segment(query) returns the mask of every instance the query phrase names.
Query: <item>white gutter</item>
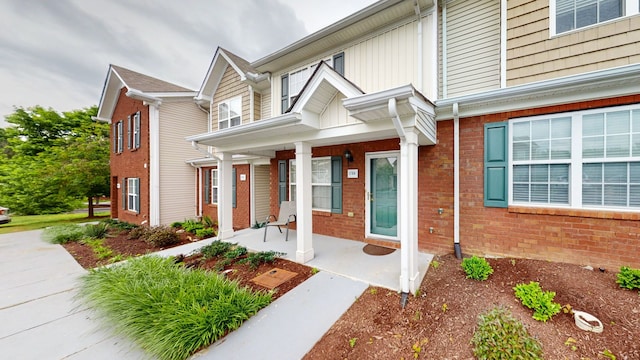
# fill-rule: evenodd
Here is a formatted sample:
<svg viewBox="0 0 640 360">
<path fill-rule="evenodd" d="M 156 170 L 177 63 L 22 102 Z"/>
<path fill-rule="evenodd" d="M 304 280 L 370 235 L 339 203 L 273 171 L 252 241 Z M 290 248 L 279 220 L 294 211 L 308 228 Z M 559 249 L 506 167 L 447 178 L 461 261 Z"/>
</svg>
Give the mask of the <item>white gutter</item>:
<svg viewBox="0 0 640 360">
<path fill-rule="evenodd" d="M 160 143 L 160 129 L 159 108 L 158 110 L 159 102 L 155 102 L 149 106 L 149 131 L 150 137 L 149 141 L 150 151 L 150 167 L 149 171 L 150 183 L 149 206 L 149 221 L 151 226 L 156 226 L 160 225 Z"/>
<path fill-rule="evenodd" d="M 388 107 L 389 115 L 391 116 L 393 124 L 402 142 L 406 139 L 406 135 L 402 126 L 402 124 L 399 116 L 397 110 L 396 103 L 396 99 L 391 97 L 388 101 Z"/>
<path fill-rule="evenodd" d="M 454 251 L 457 258 L 461 260 L 460 239 L 460 140 L 459 117 L 458 103 L 453 103 L 454 127 Z"/>
<path fill-rule="evenodd" d="M 190 136 L 185 138 L 187 141 L 200 142 L 233 136 L 255 131 L 266 130 L 272 128 L 294 124 L 300 122 L 302 119 L 301 115 L 297 113 L 287 113 L 276 118 L 272 118 L 267 120 L 258 121 L 244 125 L 236 126 L 217 131 L 213 133 L 207 133 Z"/>
<path fill-rule="evenodd" d="M 249 122 L 253 123 L 255 119 L 254 118 L 255 111 L 254 110 L 254 94 L 253 87 L 252 85 L 248 85 L 249 97 L 249 107 L 250 111 L 249 118 Z"/>
<path fill-rule="evenodd" d="M 159 105 L 163 102 L 162 101 L 161 99 L 157 97 L 151 96 L 141 91 L 136 89 L 130 88 L 126 93 L 125 95 L 130 98 L 138 100 L 140 100 L 149 104 L 154 104 Z"/>
</svg>

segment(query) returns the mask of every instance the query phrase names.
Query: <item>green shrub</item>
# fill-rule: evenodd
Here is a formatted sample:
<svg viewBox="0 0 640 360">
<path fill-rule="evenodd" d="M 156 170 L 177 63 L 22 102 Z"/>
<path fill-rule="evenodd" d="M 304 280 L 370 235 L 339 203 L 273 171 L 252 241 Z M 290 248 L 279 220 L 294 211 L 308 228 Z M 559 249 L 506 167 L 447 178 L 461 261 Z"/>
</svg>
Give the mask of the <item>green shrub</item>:
<svg viewBox="0 0 640 360">
<path fill-rule="evenodd" d="M 175 230 L 169 227 L 163 226 L 158 226 L 150 229 L 149 230 L 144 239 L 147 242 L 157 247 L 163 247 L 173 245 L 179 243 L 180 239 L 178 235 Z"/>
<path fill-rule="evenodd" d="M 634 269 L 626 266 L 622 266 L 620 271 L 617 275 L 616 283 L 622 288 L 629 289 L 629 290 L 640 289 L 640 269 Z"/>
<path fill-rule="evenodd" d="M 250 228 L 254 229 L 258 229 L 262 228 L 267 225 L 266 224 L 265 222 L 259 222 L 256 220 L 255 224 Z"/>
<path fill-rule="evenodd" d="M 242 246 L 237 246 L 227 251 L 224 255 L 225 258 L 233 260 L 233 259 L 237 259 L 244 255 L 248 252 L 246 247 Z"/>
<path fill-rule="evenodd" d="M 100 223 L 96 224 L 90 224 L 85 226 L 85 236 L 90 238 L 97 239 L 105 238 L 108 234 L 109 227 L 110 226 L 105 223 Z"/>
<path fill-rule="evenodd" d="M 213 228 L 217 227 L 217 223 L 211 219 L 212 218 L 207 215 L 204 215 L 202 218 L 201 222 L 204 226 L 206 228 Z"/>
<path fill-rule="evenodd" d="M 204 229 L 204 225 L 200 222 L 194 221 L 196 220 L 192 220 L 188 219 L 190 220 L 185 220 L 182 224 L 182 228 L 187 232 L 194 234 L 195 234 L 196 230 L 203 229 Z"/>
<path fill-rule="evenodd" d="M 110 248 L 104 245 L 104 240 L 99 238 L 90 237 L 83 240 L 81 242 L 91 247 L 95 255 L 98 260 L 102 260 L 110 258 L 115 255 L 115 252 Z"/>
<path fill-rule="evenodd" d="M 486 313 L 478 316 L 478 326 L 472 338 L 472 343 L 474 346 L 474 354 L 477 359 L 502 359 L 506 360 L 515 359 L 527 360 L 542 359 L 542 348 L 538 341 L 529 334 L 523 324 L 512 316 L 508 310 L 500 307 L 493 309 Z"/>
<path fill-rule="evenodd" d="M 83 226 L 75 224 L 68 224 L 64 225 L 60 225 L 47 228 L 43 231 L 43 235 L 42 235 L 45 240 L 54 244 L 64 244 L 69 242 L 73 242 L 81 240 L 85 235 L 85 229 Z"/>
<path fill-rule="evenodd" d="M 145 240 L 150 230 L 148 227 L 144 226 L 140 226 L 130 230 L 127 236 L 127 238 L 131 240 L 135 240 L 140 239 Z"/>
<path fill-rule="evenodd" d="M 203 247 L 199 250 L 205 258 L 212 258 L 216 257 L 225 253 L 237 245 L 237 243 L 233 243 L 225 242 L 219 240 L 215 240 L 210 244 Z"/>
<path fill-rule="evenodd" d="M 170 224 L 171 229 L 172 228 L 181 228 L 182 226 L 182 222 L 177 221 Z"/>
<path fill-rule="evenodd" d="M 93 308 L 122 334 L 132 339 L 155 358 L 166 360 L 179 360 L 186 359 L 194 352 L 213 343 L 227 333 L 236 329 L 259 310 L 271 302 L 272 293 L 255 293 L 247 288 L 241 288 L 238 283 L 204 270 L 191 270 L 174 263 L 172 259 L 150 256 L 132 259 L 123 265 L 92 270 L 82 278 L 79 294 L 88 306 Z"/>
<path fill-rule="evenodd" d="M 215 236 L 215 230 L 212 228 L 203 228 L 205 229 L 200 229 L 196 230 L 195 235 L 199 238 L 205 238 Z"/>
<path fill-rule="evenodd" d="M 542 291 L 542 290 L 538 282 L 531 281 L 529 284 L 518 284 L 513 288 L 515 291 L 515 295 L 521 302 L 526 307 L 534 310 L 533 318 L 536 320 L 545 322 L 561 311 L 561 305 L 552 301 L 557 293 L 550 291 Z"/>
<path fill-rule="evenodd" d="M 138 225 L 113 219 L 106 219 L 101 221 L 101 223 L 103 223 L 107 225 L 111 228 L 117 229 L 122 231 L 126 231 L 134 229 L 140 226 Z"/>
<path fill-rule="evenodd" d="M 239 261 L 239 263 L 248 263 L 251 269 L 256 269 L 260 264 L 265 263 L 272 263 L 277 258 L 286 255 L 286 253 L 277 252 L 273 251 L 265 251 L 261 252 L 249 253 L 246 258 Z"/>
<path fill-rule="evenodd" d="M 474 255 L 470 258 L 464 258 L 461 265 L 467 275 L 467 278 L 483 281 L 488 279 L 489 275 L 493 273 L 493 270 L 489 263 L 483 258 L 479 258 Z"/>
</svg>

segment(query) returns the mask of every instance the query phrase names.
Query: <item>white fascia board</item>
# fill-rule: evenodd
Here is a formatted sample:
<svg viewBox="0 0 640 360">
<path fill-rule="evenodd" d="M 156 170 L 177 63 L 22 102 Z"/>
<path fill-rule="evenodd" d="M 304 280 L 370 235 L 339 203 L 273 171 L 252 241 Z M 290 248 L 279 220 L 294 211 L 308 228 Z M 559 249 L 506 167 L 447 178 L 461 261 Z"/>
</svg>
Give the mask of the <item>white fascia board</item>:
<svg viewBox="0 0 640 360">
<path fill-rule="evenodd" d="M 343 104 L 348 111 L 357 112 L 371 108 L 382 106 L 387 106 L 389 98 L 395 98 L 397 101 L 407 99 L 415 95 L 415 90 L 412 85 L 405 85 L 400 87 L 385 90 L 375 93 L 361 95 L 349 98 L 343 100 Z"/>
<path fill-rule="evenodd" d="M 275 118 L 253 122 L 248 124 L 233 127 L 209 133 L 200 134 L 191 136 L 185 138 L 186 141 L 190 141 L 200 142 L 235 136 L 271 128 L 280 127 L 299 123 L 302 119 L 301 115 L 297 113 L 287 113 Z"/>
<path fill-rule="evenodd" d="M 161 98 L 191 98 L 195 97 L 197 93 L 195 92 L 147 92 L 146 94 L 152 97 Z"/>
<path fill-rule="evenodd" d="M 437 120 L 448 120 L 453 118 L 453 104 L 458 103 L 460 117 L 466 117 L 553 105 L 612 97 L 636 94 L 640 93 L 640 63 L 609 69 L 558 78 L 468 95 L 436 101 Z"/>
</svg>

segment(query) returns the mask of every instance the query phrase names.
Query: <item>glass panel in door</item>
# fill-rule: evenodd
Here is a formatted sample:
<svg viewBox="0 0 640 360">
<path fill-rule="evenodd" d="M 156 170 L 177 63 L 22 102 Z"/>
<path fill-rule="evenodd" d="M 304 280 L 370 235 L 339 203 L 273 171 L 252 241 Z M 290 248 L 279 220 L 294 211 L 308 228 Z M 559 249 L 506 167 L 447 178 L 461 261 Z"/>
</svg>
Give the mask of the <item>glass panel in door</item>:
<svg viewBox="0 0 640 360">
<path fill-rule="evenodd" d="M 398 213 L 397 209 L 398 199 L 398 160 L 397 156 L 385 156 L 387 157 L 373 158 L 370 159 L 370 187 L 371 191 L 370 204 L 370 230 L 371 234 L 375 234 L 396 237 L 397 233 Z"/>
</svg>

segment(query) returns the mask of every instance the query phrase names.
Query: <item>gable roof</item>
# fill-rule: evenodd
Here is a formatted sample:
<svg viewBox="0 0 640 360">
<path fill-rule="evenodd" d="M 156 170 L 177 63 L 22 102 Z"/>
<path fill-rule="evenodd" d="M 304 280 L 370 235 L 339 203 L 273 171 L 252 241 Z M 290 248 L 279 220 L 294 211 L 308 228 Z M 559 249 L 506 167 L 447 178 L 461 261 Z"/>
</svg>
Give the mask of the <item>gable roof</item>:
<svg viewBox="0 0 640 360">
<path fill-rule="evenodd" d="M 248 81 L 253 85 L 258 87 L 261 82 L 263 87 L 269 86 L 269 82 L 263 81 L 268 79 L 268 74 L 259 74 L 251 65 L 248 61 L 240 57 L 221 47 L 218 47 L 215 53 L 207 73 L 199 90 L 195 99 L 199 102 L 206 102 L 210 101 L 218 86 L 227 67 L 231 66 L 239 76 L 241 81 Z"/>
<path fill-rule="evenodd" d="M 143 74 L 118 66 L 110 64 L 99 104 L 98 113 L 96 117 L 98 120 L 110 122 L 121 90 L 124 86 L 127 90 L 127 96 L 136 98 L 147 101 L 158 102 L 163 98 L 174 97 L 193 97 L 196 91 Z"/>
</svg>

